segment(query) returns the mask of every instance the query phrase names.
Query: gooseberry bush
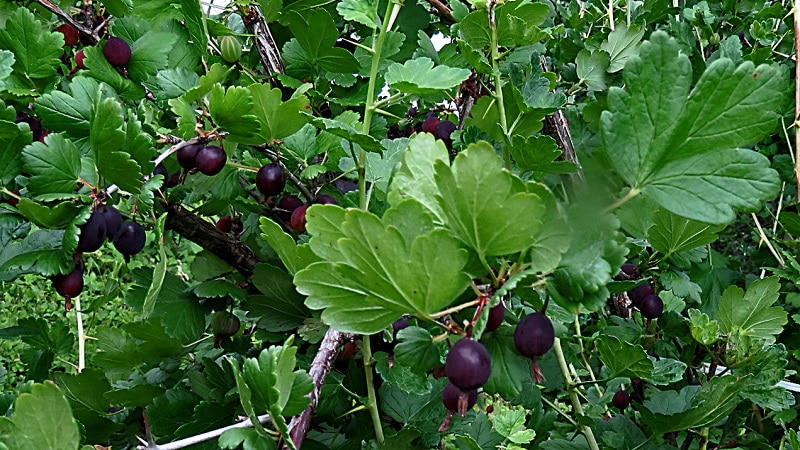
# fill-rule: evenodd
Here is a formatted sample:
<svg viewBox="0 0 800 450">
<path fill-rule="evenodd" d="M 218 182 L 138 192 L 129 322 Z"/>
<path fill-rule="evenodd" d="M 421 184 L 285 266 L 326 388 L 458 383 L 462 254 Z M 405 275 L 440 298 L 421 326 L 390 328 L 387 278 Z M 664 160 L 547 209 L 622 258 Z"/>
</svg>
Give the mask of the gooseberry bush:
<svg viewBox="0 0 800 450">
<path fill-rule="evenodd" d="M 795 377 L 800 351 L 800 266 L 795 256 L 800 228 L 792 133 L 796 133 L 792 104 L 793 22 L 780 2 L 629 2 L 505 1 L 235 0 L 211 16 L 196 0 L 99 1 L 8 1 L 0 4 L 0 274 L 5 293 L 26 282 L 40 285 L 64 306 L 60 321 L 7 317 L 0 338 L 24 342 L 20 371 L 0 370 L 5 392 L 0 398 L 0 449 L 144 448 L 347 449 L 358 448 L 551 449 L 799 448 Z M 103 305 L 131 312 L 112 323 L 83 322 Z M 121 280 L 127 288 L 94 298 L 103 286 Z"/>
</svg>

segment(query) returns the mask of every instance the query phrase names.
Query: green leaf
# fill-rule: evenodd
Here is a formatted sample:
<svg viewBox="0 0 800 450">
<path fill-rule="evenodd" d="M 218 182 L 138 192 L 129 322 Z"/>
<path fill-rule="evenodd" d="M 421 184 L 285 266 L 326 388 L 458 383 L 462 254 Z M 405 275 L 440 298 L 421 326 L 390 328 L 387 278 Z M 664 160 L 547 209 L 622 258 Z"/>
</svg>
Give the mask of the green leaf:
<svg viewBox="0 0 800 450">
<path fill-rule="evenodd" d="M 199 3 L 191 0 L 180 0 L 180 7 L 183 17 L 185 23 L 195 50 L 200 55 L 207 55 L 208 33 L 204 15 Z"/>
<path fill-rule="evenodd" d="M 600 50 L 591 52 L 585 49 L 579 52 L 576 58 L 576 73 L 579 78 L 579 81 L 585 84 L 590 91 L 601 91 L 607 89 L 607 77 L 606 72 L 609 67 L 609 55 L 606 51 Z"/>
<path fill-rule="evenodd" d="M 482 142 L 478 144 L 471 144 L 468 149 L 458 154 L 451 167 L 446 162 L 438 161 L 435 165 L 435 179 L 441 196 L 437 198 L 448 227 L 452 229 L 456 236 L 476 251 L 480 257 L 511 254 L 524 250 L 530 246 L 530 239 L 541 226 L 545 208 L 541 199 L 535 194 L 529 193 L 519 179 L 502 168 L 502 162 L 490 144 Z"/>
<path fill-rule="evenodd" d="M 96 102 L 99 89 L 99 83 L 93 79 L 77 75 L 64 90 L 55 90 L 36 99 L 35 104 L 36 113 L 42 120 L 43 127 L 58 132 L 64 132 L 73 137 L 79 138 L 89 136 L 90 122 L 93 106 Z"/>
<path fill-rule="evenodd" d="M 577 171 L 577 165 L 568 161 L 555 161 L 560 157 L 562 153 L 554 139 L 546 135 L 540 135 L 525 137 L 518 135 L 514 135 L 508 149 L 522 172 L 527 172 L 531 171 L 536 172 L 562 174 L 571 173 Z"/>
<path fill-rule="evenodd" d="M 60 63 L 59 58 L 63 53 L 64 40 L 62 34 L 58 32 L 45 31 L 42 25 L 30 10 L 21 6 L 8 16 L 5 21 L 5 25 L 0 31 L 0 48 L 7 49 L 14 53 L 14 72 L 28 79 L 42 79 L 49 78 L 55 75 Z"/>
<path fill-rule="evenodd" d="M 571 240 L 571 233 L 565 216 L 559 207 L 552 192 L 543 184 L 528 182 L 526 186 L 527 190 L 535 194 L 543 201 L 546 211 L 542 218 L 542 225 L 535 235 L 530 247 L 530 261 L 533 268 L 538 273 L 546 274 L 551 272 L 559 265 L 562 255 L 569 249 Z"/>
<path fill-rule="evenodd" d="M 635 25 L 629 27 L 624 23 L 620 23 L 615 26 L 614 30 L 610 32 L 606 40 L 600 45 L 600 49 L 608 53 L 610 57 L 610 62 L 606 72 L 615 73 L 623 69 L 628 59 L 637 54 L 639 44 L 645 34 L 645 30 Z"/>
<path fill-rule="evenodd" d="M 65 252 L 62 246 L 66 231 L 60 230 L 35 230 L 20 241 L 4 246 L 0 250 L 0 272 L 2 279 L 12 279 L 16 276 L 23 273 L 38 273 L 46 275 L 53 275 L 57 273 L 65 273 L 74 264 L 70 252 Z"/>
<path fill-rule="evenodd" d="M 169 61 L 168 56 L 173 47 L 178 40 L 178 36 L 172 33 L 151 31 L 146 33 L 131 43 L 131 57 L 129 62 L 126 66 L 131 79 L 142 82 L 155 75 L 158 71 L 167 67 Z"/>
<path fill-rule="evenodd" d="M 527 414 L 525 410 L 521 408 L 515 408 L 513 409 L 504 409 L 494 415 L 493 419 L 494 429 L 503 436 L 507 438 L 512 442 L 518 444 L 529 443 L 535 438 L 535 431 L 530 429 L 526 429 Z"/>
<path fill-rule="evenodd" d="M 382 330 L 404 313 L 410 313 L 421 318 L 428 318 L 434 313 L 448 306 L 468 286 L 470 279 L 462 270 L 467 261 L 467 254 L 447 230 L 437 228 L 408 242 L 394 225 L 384 224 L 376 215 L 360 210 L 344 210 L 334 205 L 314 205 L 307 210 L 308 231 L 311 236 L 311 248 L 325 260 L 310 265 L 296 274 L 294 280 L 299 292 L 309 296 L 305 304 L 312 309 L 323 309 L 322 320 L 340 331 L 371 334 Z M 322 224 L 334 233 L 318 234 Z M 448 261 L 447 265 L 440 264 L 442 260 Z"/>
<path fill-rule="evenodd" d="M 379 20 L 376 11 L 376 6 L 374 0 L 344 0 L 336 5 L 337 12 L 347 21 L 354 21 L 364 25 L 372 29 L 376 28 Z"/>
<path fill-rule="evenodd" d="M 155 266 L 153 272 L 152 282 L 149 288 L 142 307 L 142 316 L 143 320 L 147 320 L 154 311 L 156 301 L 160 293 L 166 276 L 168 263 L 163 236 L 167 214 L 165 213 L 158 218 L 155 230 L 159 251 L 159 258 L 158 262 Z"/>
<path fill-rule="evenodd" d="M 129 13 L 133 10 L 133 0 L 104 0 L 103 3 L 104 7 L 115 17 L 121 17 Z"/>
<path fill-rule="evenodd" d="M 449 67 L 441 65 L 434 67 L 434 62 L 425 56 L 408 60 L 403 64 L 395 63 L 391 64 L 386 71 L 385 80 L 390 87 L 408 93 L 422 95 L 437 92 L 455 87 L 468 78 L 472 72 L 466 69 Z"/>
<path fill-rule="evenodd" d="M 730 376 L 714 377 L 703 385 L 694 395 L 686 394 L 688 398 L 688 406 L 671 413 L 655 413 L 650 410 L 655 406 L 655 402 L 645 402 L 644 406 L 638 409 L 643 421 L 650 427 L 654 434 L 658 435 L 674 431 L 705 427 L 717 424 L 731 413 L 739 402 L 739 393 L 745 385 L 748 377 L 741 378 Z M 688 386 L 682 392 L 687 390 L 693 386 Z M 675 395 L 674 391 L 668 394 Z"/>
<path fill-rule="evenodd" d="M 668 385 L 673 383 L 677 383 L 683 380 L 686 372 L 687 364 L 677 360 L 668 358 L 661 358 L 657 359 L 648 355 L 648 357 L 653 364 L 654 369 L 652 375 L 652 376 L 647 380 L 656 385 Z"/>
<path fill-rule="evenodd" d="M 688 313 L 690 322 L 690 329 L 692 337 L 698 342 L 704 345 L 708 346 L 718 341 L 720 332 L 719 322 L 716 320 L 711 320 L 708 315 L 696 309 L 688 309 Z"/>
<path fill-rule="evenodd" d="M 717 233 L 722 230 L 724 226 L 714 226 L 683 218 L 663 209 L 657 212 L 653 218 L 653 224 L 647 231 L 647 238 L 654 249 L 664 254 L 666 258 L 673 254 L 709 244 L 719 239 Z"/>
<path fill-rule="evenodd" d="M 124 118 L 121 106 L 116 100 L 109 98 L 101 101 L 93 107 L 90 122 L 90 132 L 89 141 L 95 156 L 97 171 L 104 177 L 106 182 L 116 184 L 123 190 L 134 193 L 140 191 L 142 186 L 141 176 L 142 178 L 141 168 L 137 162 L 131 159 L 130 155 L 119 150 L 121 142 L 125 140 L 125 133 L 122 129 L 124 122 Z"/>
<path fill-rule="evenodd" d="M 763 339 L 769 344 L 774 343 L 777 335 L 783 331 L 783 326 L 788 323 L 787 313 L 781 306 L 772 306 L 778 300 L 780 287 L 779 277 L 769 277 L 757 280 L 750 284 L 746 292 L 735 286 L 731 286 L 726 289 L 719 300 L 717 313 L 715 317 L 723 333 L 731 333 L 735 327 L 748 331 L 752 336 Z"/>
<path fill-rule="evenodd" d="M 401 166 L 394 176 L 387 199 L 392 206 L 398 206 L 404 199 L 413 198 L 423 205 L 434 217 L 437 223 L 444 224 L 444 216 L 436 197 L 439 192 L 436 184 L 434 167 L 437 161 L 445 163 L 449 162 L 449 155 L 445 145 L 441 140 L 437 140 L 429 133 L 419 133 L 409 141 L 408 149 L 403 156 Z"/>
<path fill-rule="evenodd" d="M 343 121 L 337 119 L 331 119 L 319 117 L 315 117 L 307 113 L 303 113 L 308 117 L 310 123 L 318 128 L 334 135 L 345 139 L 360 146 L 368 151 L 381 152 L 383 148 L 380 142 L 369 134 L 363 133 L 351 125 Z"/>
<path fill-rule="evenodd" d="M 60 202 L 52 206 L 47 206 L 33 201 L 23 196 L 19 201 L 17 207 L 21 214 L 39 227 L 51 229 L 62 229 L 67 227 L 76 217 L 81 208 L 73 202 L 69 201 Z"/>
<path fill-rule="evenodd" d="M 302 95 L 291 99 L 285 102 L 281 101 L 281 91 L 277 88 L 270 89 L 268 84 L 254 84 L 247 87 L 253 99 L 254 107 L 253 112 L 260 124 L 260 131 L 258 135 L 262 142 L 270 142 L 275 139 L 283 139 L 293 134 L 302 128 L 308 121 L 307 116 L 300 113 L 310 109 L 308 98 Z"/>
<path fill-rule="evenodd" d="M 279 224 L 265 217 L 261 217 L 260 224 L 261 236 L 278 255 L 286 267 L 290 274 L 294 274 L 314 262 L 319 261 L 319 259 L 311 250 L 308 244 L 297 245 L 292 237 L 283 231 Z"/>
<path fill-rule="evenodd" d="M 432 336 L 426 329 L 419 327 L 408 327 L 397 332 L 397 344 L 394 351 L 394 358 L 397 363 L 411 367 L 420 372 L 426 372 L 433 369 L 441 364 L 441 355 L 438 347 L 434 344 Z"/>
<path fill-rule="evenodd" d="M 23 149 L 23 158 L 25 171 L 31 175 L 28 179 L 28 190 L 34 197 L 49 194 L 74 193 L 81 171 L 80 154 L 78 149 L 73 143 L 57 133 L 46 136 L 43 143 L 37 141 Z"/>
<path fill-rule="evenodd" d="M 510 399 L 516 397 L 525 390 L 527 385 L 533 385 L 531 363 L 531 359 L 523 356 L 517 352 L 513 342 L 514 327 L 500 327 L 489 335 L 483 336 L 482 341 L 490 354 L 492 363 L 490 377 L 485 386 L 486 391 L 492 393 L 498 393 L 504 398 Z"/>
<path fill-rule="evenodd" d="M 84 65 L 87 69 L 81 72 L 86 76 L 93 78 L 110 86 L 122 98 L 126 100 L 138 100 L 144 97 L 145 93 L 144 89 L 141 85 L 128 78 L 123 77 L 114 66 L 109 63 L 104 56 L 100 46 L 84 47 Z"/>
<path fill-rule="evenodd" d="M 78 426 L 73 417 L 68 401 L 57 387 L 51 381 L 43 384 L 34 384 L 30 393 L 21 394 L 16 400 L 12 420 L 16 426 L 10 439 L 18 449 L 33 449 L 73 450 L 80 444 L 80 436 Z"/>
<path fill-rule="evenodd" d="M 15 62 L 15 58 L 13 53 L 9 51 L 5 50 L 0 50 L 0 90 L 3 90 L 6 84 L 5 82 L 9 77 L 12 73 L 12 68 Z"/>
<path fill-rule="evenodd" d="M 551 114 L 555 111 L 563 107 L 566 103 L 566 97 L 564 93 L 560 92 L 551 92 L 552 84 L 551 79 L 544 74 L 538 62 L 538 56 L 535 52 L 531 57 L 530 68 L 531 66 L 530 74 L 526 76 L 524 72 L 525 70 L 521 64 L 515 63 L 510 64 L 509 69 L 509 76 L 526 108 L 541 110 L 546 113 Z M 518 136 L 524 139 L 526 136 Z M 545 137 L 545 135 L 537 136 L 538 137 Z"/>
<path fill-rule="evenodd" d="M 292 282 L 292 277 L 284 271 L 268 264 L 261 263 L 255 266 L 251 280 L 254 286 L 265 295 L 261 296 L 250 296 L 246 302 L 242 305 L 242 309 L 246 310 L 248 317 L 258 320 L 259 327 L 271 332 L 283 332 L 297 328 L 311 314 L 303 303 L 305 298 L 297 293 Z"/>
<path fill-rule="evenodd" d="M 236 381 L 236 385 L 239 396 L 240 402 L 254 429 L 262 440 L 271 440 L 270 436 L 263 427 L 259 420 L 254 408 L 253 401 L 253 393 L 239 368 L 235 359 L 228 357 L 227 360 L 231 367 Z M 278 415 L 274 420 L 282 420 L 282 416 Z M 245 362 L 252 360 L 252 358 Z"/>
<path fill-rule="evenodd" d="M 302 19 L 293 21 L 289 27 L 300 46 L 311 64 L 316 64 L 328 71 L 340 73 L 351 73 L 357 70 L 358 63 L 353 54 L 342 48 L 335 48 L 334 45 L 339 33 L 334 20 L 324 8 L 316 8 L 303 14 Z M 308 30 L 315 30 L 310 34 Z"/>
<path fill-rule="evenodd" d="M 185 93 L 183 98 L 187 103 L 192 103 L 199 99 L 200 99 L 217 87 L 225 80 L 233 69 L 232 67 L 225 66 L 219 63 L 214 63 L 205 74 L 200 77 L 199 84 Z"/>
<path fill-rule="evenodd" d="M 249 450 L 277 450 L 277 444 L 271 439 L 262 437 L 256 430 L 249 428 L 233 428 L 225 431 L 221 434 L 218 440 L 219 447 L 223 449 L 234 449 L 243 448 Z"/>
<path fill-rule="evenodd" d="M 211 90 L 208 103 L 209 111 L 212 118 L 219 127 L 231 133 L 230 138 L 236 139 L 237 137 L 248 138 L 252 137 L 258 133 L 259 127 L 259 120 L 253 113 L 254 108 L 253 97 L 247 88 L 232 86 L 225 90 L 221 85 L 217 84 Z"/>
<path fill-rule="evenodd" d="M 635 192 L 640 191 L 670 211 L 683 217 L 712 224 L 725 223 L 734 219 L 734 209 L 758 209 L 762 200 L 773 197 L 779 186 L 778 174 L 770 168 L 768 159 L 758 153 L 740 148 L 755 143 L 774 128 L 785 90 L 785 72 L 778 67 L 763 65 L 756 68 L 748 61 L 735 68 L 731 60 L 721 59 L 709 64 L 691 92 L 690 88 L 693 82 L 691 65 L 688 57 L 679 53 L 678 43 L 663 32 L 656 32 L 640 48 L 640 55 L 629 58 L 624 73 L 626 90 L 610 88 L 608 100 L 609 110 L 602 113 L 601 120 L 603 142 L 614 167 Z"/>
<path fill-rule="evenodd" d="M 650 378 L 653 371 L 653 365 L 641 345 L 624 342 L 613 336 L 607 335 L 603 335 L 598 340 L 596 345 L 599 352 L 601 361 L 607 366 L 610 373 L 608 378 L 620 377 L 637 378 Z"/>
</svg>

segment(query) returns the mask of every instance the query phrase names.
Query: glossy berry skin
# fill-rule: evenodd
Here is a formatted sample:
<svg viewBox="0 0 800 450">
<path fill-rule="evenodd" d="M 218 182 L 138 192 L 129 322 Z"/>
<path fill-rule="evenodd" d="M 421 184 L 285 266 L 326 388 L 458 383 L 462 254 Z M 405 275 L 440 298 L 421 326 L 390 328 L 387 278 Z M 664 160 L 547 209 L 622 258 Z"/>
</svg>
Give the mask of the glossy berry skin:
<svg viewBox="0 0 800 450">
<path fill-rule="evenodd" d="M 446 358 L 445 369 L 448 379 L 455 386 L 465 391 L 483 386 L 489 378 L 491 370 L 491 366 L 490 355 L 484 346 L 480 343 L 471 339 L 464 338 L 456 342 L 451 348 Z"/>
<path fill-rule="evenodd" d="M 115 237 L 113 243 L 115 247 L 119 252 L 127 257 L 134 255 L 141 251 L 145 245 L 146 237 L 145 232 L 141 225 L 135 222 L 124 222 Z"/>
<path fill-rule="evenodd" d="M 71 310 L 71 299 L 78 296 L 81 292 L 84 286 L 84 282 L 82 276 L 82 269 L 76 266 L 71 272 L 66 275 L 58 274 L 52 277 L 52 284 L 56 291 L 65 298 L 65 310 L 67 311 Z"/>
<path fill-rule="evenodd" d="M 433 132 L 434 136 L 438 139 L 444 140 L 446 141 L 450 140 L 451 133 L 456 130 L 456 125 L 452 122 L 448 120 L 444 120 L 439 122 L 436 126 Z"/>
<path fill-rule="evenodd" d="M 409 326 L 409 322 L 407 318 L 403 317 L 399 319 L 395 320 L 392 324 L 393 331 L 393 335 L 396 336 L 399 331 L 408 327 Z"/>
<path fill-rule="evenodd" d="M 487 323 L 485 327 L 485 332 L 490 332 L 496 330 L 502 323 L 505 316 L 506 311 L 502 303 L 500 303 L 494 307 L 489 310 L 489 313 Z"/>
<path fill-rule="evenodd" d="M 216 223 L 215 227 L 219 230 L 226 233 L 230 232 L 232 228 L 232 219 L 230 215 L 226 215 L 220 217 Z"/>
<path fill-rule="evenodd" d="M 215 146 L 204 146 L 197 154 L 195 160 L 195 165 L 200 172 L 208 176 L 212 176 L 218 174 L 224 167 L 227 161 L 227 156 L 225 152 L 221 147 Z"/>
<path fill-rule="evenodd" d="M 196 169 L 196 159 L 199 152 L 204 146 L 198 143 L 190 144 L 180 148 L 177 152 L 176 155 L 178 162 L 186 171 L 190 171 Z"/>
<path fill-rule="evenodd" d="M 316 200 L 317 205 L 318 204 L 331 204 L 335 205 L 339 203 L 337 201 L 334 197 L 327 195 L 320 195 Z"/>
<path fill-rule="evenodd" d="M 309 206 L 308 205 L 304 205 L 299 207 L 293 211 L 289 223 L 289 225 L 293 230 L 301 233 L 306 231 L 306 226 L 307 222 L 306 217 L 306 212 Z"/>
<path fill-rule="evenodd" d="M 451 383 L 447 383 L 442 392 L 442 402 L 447 409 L 454 412 L 458 412 L 461 417 L 466 416 L 466 411 L 472 408 L 477 403 L 477 389 L 472 389 L 467 391 L 463 391 Z M 463 411 L 459 411 L 459 398 L 463 392 L 466 396 L 467 402 Z"/>
<path fill-rule="evenodd" d="M 256 175 L 256 185 L 259 191 L 266 196 L 274 196 L 280 194 L 284 189 L 286 181 L 285 175 L 281 166 L 276 163 L 263 165 Z"/>
<path fill-rule="evenodd" d="M 110 37 L 106 43 L 103 50 L 104 55 L 110 64 L 118 66 L 122 66 L 128 63 L 131 57 L 131 49 L 129 44 L 124 39 L 117 37 Z"/>
<path fill-rule="evenodd" d="M 299 197 L 295 195 L 289 195 L 281 198 L 276 206 L 278 214 L 284 222 L 289 222 L 293 211 L 303 205 L 303 201 Z"/>
<path fill-rule="evenodd" d="M 434 133 L 436 128 L 440 121 L 438 117 L 432 116 L 425 119 L 422 124 L 422 131 L 430 133 Z"/>
<path fill-rule="evenodd" d="M 106 220 L 98 210 L 94 210 L 85 224 L 81 226 L 81 231 L 77 247 L 77 251 L 82 252 L 93 252 L 97 250 L 102 246 L 107 234 L 107 227 Z"/>
<path fill-rule="evenodd" d="M 122 216 L 116 208 L 112 206 L 105 206 L 105 205 L 95 210 L 104 218 L 106 225 L 106 237 L 112 242 L 114 237 L 121 227 L 123 222 Z"/>
<path fill-rule="evenodd" d="M 620 390 L 614 394 L 612 400 L 612 404 L 618 409 L 622 410 L 629 406 L 630 402 L 630 396 L 626 390 Z"/>
<path fill-rule="evenodd" d="M 548 317 L 543 313 L 535 312 L 524 317 L 517 325 L 514 335 L 514 344 L 517 349 L 522 355 L 533 358 L 541 356 L 551 349 L 554 343 L 554 329 L 552 323 Z"/>
<path fill-rule="evenodd" d="M 85 65 L 84 64 L 85 54 L 83 49 L 80 49 L 75 55 L 75 59 L 76 67 L 80 69 L 86 69 Z"/>
<path fill-rule="evenodd" d="M 634 306 L 638 307 L 642 304 L 643 299 L 650 295 L 654 295 L 654 291 L 651 285 L 647 283 L 635 287 L 635 288 L 627 292 L 628 296 Z"/>
<path fill-rule="evenodd" d="M 634 264 L 630 263 L 624 263 L 620 268 L 621 272 L 633 278 L 638 278 L 642 275 L 639 267 Z"/>
<path fill-rule="evenodd" d="M 62 24 L 55 29 L 63 34 L 66 47 L 75 45 L 78 41 L 79 37 L 79 33 L 76 28 L 71 25 L 67 24 Z"/>
<path fill-rule="evenodd" d="M 651 294 L 644 298 L 641 303 L 639 307 L 643 317 L 650 319 L 655 319 L 661 316 L 663 312 L 663 302 L 656 294 Z"/>
<path fill-rule="evenodd" d="M 212 316 L 211 325 L 212 330 L 216 335 L 233 336 L 239 331 L 241 324 L 239 318 L 233 314 L 227 311 L 218 311 Z"/>
</svg>

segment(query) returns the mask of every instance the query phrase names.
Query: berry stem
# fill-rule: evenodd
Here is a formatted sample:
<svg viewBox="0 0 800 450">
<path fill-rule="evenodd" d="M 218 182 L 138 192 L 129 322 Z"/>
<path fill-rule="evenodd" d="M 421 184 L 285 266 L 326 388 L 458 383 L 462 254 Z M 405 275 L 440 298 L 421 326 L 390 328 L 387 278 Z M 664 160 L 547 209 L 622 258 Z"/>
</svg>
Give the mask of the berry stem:
<svg viewBox="0 0 800 450">
<path fill-rule="evenodd" d="M 553 348 L 567 388 L 569 392 L 569 396 L 576 415 L 583 416 L 584 412 L 573 380 L 558 336 L 554 340 Z M 580 428 L 588 443 L 591 450 L 600 450 L 591 428 L 585 425 L 580 425 Z"/>
<path fill-rule="evenodd" d="M 501 72 L 499 66 L 500 55 L 499 50 L 497 21 L 495 15 L 495 8 L 498 2 L 497 0 L 489 0 L 488 5 L 488 17 L 491 41 L 490 44 L 492 69 L 494 80 L 495 91 L 494 95 L 497 101 L 497 105 L 499 116 L 499 124 L 504 135 L 505 141 L 508 141 L 509 132 L 504 103 Z M 503 155 L 504 165 L 506 169 L 511 170 L 511 156 L 506 142 L 503 146 Z"/>
<path fill-rule="evenodd" d="M 372 353 L 370 340 L 367 335 L 362 341 L 362 351 L 364 359 L 364 365 L 368 398 L 369 403 L 368 407 L 372 421 L 377 443 L 379 447 L 383 446 L 384 440 L 384 436 L 377 406 L 377 401 L 374 384 L 373 367 L 375 364 Z"/>
<path fill-rule="evenodd" d="M 85 339 L 86 337 L 83 324 L 82 314 L 82 310 L 79 297 L 74 298 L 77 327 L 78 337 L 78 359 L 77 372 L 80 374 L 85 367 Z"/>
</svg>

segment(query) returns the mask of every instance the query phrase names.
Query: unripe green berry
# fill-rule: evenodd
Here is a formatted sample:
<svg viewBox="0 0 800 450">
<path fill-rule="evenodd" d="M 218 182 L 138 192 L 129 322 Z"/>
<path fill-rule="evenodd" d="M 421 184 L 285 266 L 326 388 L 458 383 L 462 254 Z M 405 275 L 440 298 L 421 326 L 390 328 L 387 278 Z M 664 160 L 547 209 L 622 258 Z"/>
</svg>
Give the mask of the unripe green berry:
<svg viewBox="0 0 800 450">
<path fill-rule="evenodd" d="M 238 39 L 234 36 L 225 35 L 221 37 L 219 42 L 222 59 L 229 63 L 234 63 L 239 60 L 242 54 L 242 46 Z"/>
</svg>

